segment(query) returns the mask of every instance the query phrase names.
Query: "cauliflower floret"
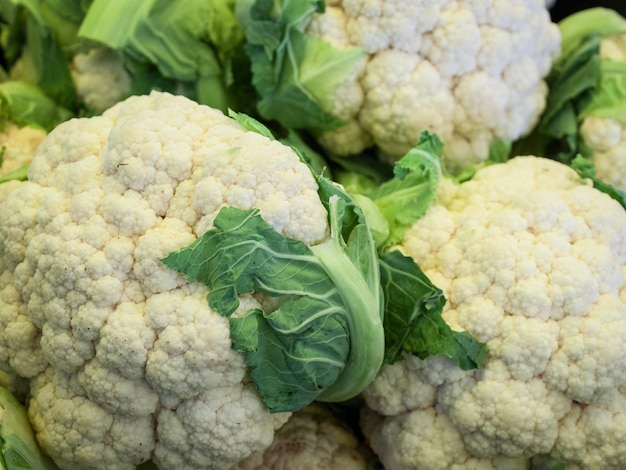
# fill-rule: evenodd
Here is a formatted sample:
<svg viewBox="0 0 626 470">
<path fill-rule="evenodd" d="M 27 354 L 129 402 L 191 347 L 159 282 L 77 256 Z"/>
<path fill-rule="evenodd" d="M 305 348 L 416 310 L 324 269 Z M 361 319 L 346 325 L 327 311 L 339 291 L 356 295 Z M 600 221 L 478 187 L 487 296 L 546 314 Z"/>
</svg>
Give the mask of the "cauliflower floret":
<svg viewBox="0 0 626 470">
<path fill-rule="evenodd" d="M 75 379 L 68 374 L 51 367 L 31 382 L 31 397 L 28 409 L 29 418 L 37 434 L 37 439 L 42 448 L 53 450 L 51 454 L 59 468 L 99 468 L 135 469 L 134 463 L 147 460 L 154 448 L 155 431 L 151 415 L 113 415 L 107 412 L 95 402 L 88 398 Z"/>
<path fill-rule="evenodd" d="M 230 470 L 324 469 L 329 470 L 367 470 L 369 456 L 350 427 L 321 404 L 314 403 L 294 413 L 276 434 L 274 441 L 270 447 L 263 452 L 254 455 L 232 467 Z"/>
<path fill-rule="evenodd" d="M 613 399 L 600 404 L 584 405 L 574 404 L 561 422 L 559 436 L 555 444 L 553 455 L 555 459 L 564 460 L 570 463 L 572 467 L 587 468 L 624 468 L 624 453 L 626 429 L 626 387 L 621 386 Z"/>
<path fill-rule="evenodd" d="M 367 54 L 351 78 L 342 83 L 328 100 L 327 110 L 346 121 L 350 132 L 342 128 L 321 133 L 319 142 L 333 153 L 345 156 L 355 154 L 374 143 L 384 159 L 395 161 L 417 142 L 420 132 L 426 129 L 437 133 L 445 143 L 444 154 L 447 168 L 451 171 L 487 158 L 490 143 L 498 138 L 515 140 L 531 130 L 545 107 L 547 87 L 543 80 L 560 51 L 560 35 L 557 25 L 551 22 L 544 0 L 489 1 L 453 0 L 384 1 L 360 0 L 342 0 L 327 6 L 325 13 L 315 15 L 307 28 L 308 33 L 328 41 L 338 48 L 361 47 Z"/>
<path fill-rule="evenodd" d="M 275 432 L 291 414 L 271 413 L 248 378 L 244 356 L 232 348 L 228 319 L 209 308 L 206 299 L 208 288 L 166 267 L 160 259 L 190 243 L 211 227 L 221 207 L 258 208 L 265 220 L 281 233 L 313 245 L 328 238 L 327 213 L 317 193 L 317 179 L 290 148 L 244 128 L 220 112 L 180 96 L 155 92 L 145 96 L 133 96 L 95 117 L 70 119 L 54 129 L 36 150 L 26 182 L 11 182 L 0 186 L 0 367 L 31 379 L 30 416 L 41 444 L 62 469 L 134 469 L 137 464 L 152 458 L 159 468 L 204 469 L 225 468 L 270 446 Z M 261 306 L 262 296 L 241 295 L 239 314 Z"/>
<path fill-rule="evenodd" d="M 131 88 L 131 78 L 124 68 L 114 51 L 104 48 L 95 48 L 85 52 L 78 52 L 72 59 L 71 72 L 77 94 L 80 100 L 90 111 L 100 113 L 112 106 L 130 94 Z"/>
<path fill-rule="evenodd" d="M 534 456 L 546 456 L 586 468 L 625 468 L 626 446 L 621 415 L 626 411 L 623 390 L 626 379 L 626 261 L 626 212 L 616 201 L 592 187 L 567 166 L 548 159 L 526 156 L 483 168 L 470 181 L 460 184 L 445 179 L 438 188 L 438 202 L 408 230 L 400 248 L 420 265 L 429 278 L 441 288 L 448 299 L 442 315 L 454 330 L 466 331 L 488 345 L 489 355 L 479 370 L 461 371 L 448 357 L 419 358 L 412 356 L 384 368 L 364 394 L 369 409 L 364 414 L 364 431 L 386 468 L 393 469 L 485 468 L 525 467 Z M 501 458 L 513 460 L 496 463 Z"/>
<path fill-rule="evenodd" d="M 593 116 L 588 116 L 583 121 L 580 128 L 581 135 L 586 144 L 590 147 L 593 153 L 591 159 L 595 166 L 596 176 L 619 189 L 626 191 L 626 123 L 609 118 Z"/>
<path fill-rule="evenodd" d="M 42 129 L 28 126 L 21 127 L 12 122 L 5 122 L 4 129 L 0 134 L 0 176 L 4 175 L 25 165 L 29 164 L 36 149 L 46 136 L 46 132 Z"/>
</svg>

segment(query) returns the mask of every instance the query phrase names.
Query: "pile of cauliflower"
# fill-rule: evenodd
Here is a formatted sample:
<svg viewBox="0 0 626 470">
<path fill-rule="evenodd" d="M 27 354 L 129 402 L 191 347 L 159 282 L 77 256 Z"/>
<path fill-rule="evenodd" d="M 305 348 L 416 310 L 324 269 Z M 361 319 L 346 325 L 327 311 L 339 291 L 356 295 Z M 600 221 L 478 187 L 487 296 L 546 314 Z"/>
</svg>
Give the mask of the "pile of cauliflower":
<svg viewBox="0 0 626 470">
<path fill-rule="evenodd" d="M 159 261 L 209 230 L 221 207 L 259 208 L 264 219 L 282 234 L 314 246 L 328 238 L 327 213 L 318 195 L 316 177 L 291 148 L 245 128 L 219 111 L 167 93 L 131 97 L 96 117 L 72 119 L 56 127 L 36 149 L 26 181 L 0 184 L 0 363 L 4 372 L 30 380 L 28 413 L 39 443 L 61 469 L 129 469 L 150 460 L 159 468 L 189 469 L 266 468 L 307 460 L 311 449 L 321 449 L 322 461 L 352 462 L 359 469 L 368 465 L 356 436 L 311 410 L 300 414 L 270 413 L 249 378 L 243 356 L 231 348 L 228 319 L 211 310 L 206 301 L 207 287 L 191 282 Z M 395 364 L 384 366 L 364 395 L 360 430 L 386 469 L 523 468 L 543 462 L 567 462 L 570 468 L 624 468 L 626 464 L 626 261 L 626 213 L 622 206 L 561 163 L 539 157 L 519 156 L 506 163 L 486 166 L 463 184 L 446 177 L 439 183 L 436 202 L 406 233 L 398 248 L 412 257 L 447 298 L 443 316 L 454 330 L 466 331 L 489 347 L 489 355 L 479 370 L 463 371 L 443 355 L 422 359 L 409 355 Z M 269 299 L 259 294 L 240 295 L 240 311 L 271 305 Z M 329 441 L 319 429 L 329 429 L 339 437 Z M 286 457 L 285 449 L 302 448 Z"/>
<path fill-rule="evenodd" d="M 251 379 L 244 355 L 232 348 L 229 320 L 207 305 L 208 287 L 166 267 L 161 259 L 193 242 L 211 228 L 221 208 L 256 209 L 277 232 L 312 246 L 329 240 L 328 213 L 318 194 L 318 180 L 295 149 L 249 129 L 221 112 L 187 98 L 159 91 L 118 101 L 132 92 L 132 79 L 113 52 L 101 48 L 74 57 L 72 73 L 80 101 L 98 116 L 70 118 L 49 132 L 8 124 L 0 139 L 3 148 L 0 176 L 29 162 L 28 180 L 0 183 L 0 384 L 9 386 L 23 399 L 39 445 L 61 470 L 133 470 L 146 463 L 160 469 L 203 470 L 295 469 L 367 470 L 375 460 L 389 470 L 535 469 L 618 470 L 626 468 L 626 210 L 565 164 L 534 155 L 517 156 L 504 163 L 482 165 L 466 182 L 455 180 L 451 173 L 486 159 L 492 143 L 499 139 L 514 141 L 530 131 L 543 111 L 548 90 L 544 80 L 560 51 L 559 29 L 550 19 L 545 0 L 431 0 L 405 1 L 329 0 L 324 13 L 313 16 L 305 31 L 341 49 L 360 47 L 366 52 L 350 78 L 332 92 L 330 112 L 347 122 L 342 128 L 315 135 L 326 152 L 345 157 L 375 146 L 387 163 L 399 159 L 427 129 L 443 140 L 446 173 L 438 184 L 436 200 L 394 248 L 412 258 L 447 298 L 442 317 L 455 331 L 466 331 L 489 348 L 481 368 L 463 371 L 449 357 L 404 355 L 401 361 L 384 365 L 371 385 L 356 399 L 358 420 L 350 427 L 318 402 L 296 412 L 271 413 Z M 579 127 L 601 179 L 625 189 L 626 124 L 590 116 Z M 237 315 L 256 308 L 271 312 L 278 302 L 259 292 L 239 296 Z M 625 61 L 626 37 L 603 38 L 603 58 Z M 116 84 L 100 94 L 102 79 Z"/>
</svg>

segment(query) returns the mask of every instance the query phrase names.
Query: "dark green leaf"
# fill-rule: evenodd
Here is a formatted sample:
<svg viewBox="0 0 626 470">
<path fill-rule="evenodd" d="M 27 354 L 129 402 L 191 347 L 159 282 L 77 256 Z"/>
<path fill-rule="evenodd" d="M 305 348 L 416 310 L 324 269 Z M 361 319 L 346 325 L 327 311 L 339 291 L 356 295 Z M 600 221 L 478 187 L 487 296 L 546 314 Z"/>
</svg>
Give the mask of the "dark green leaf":
<svg viewBox="0 0 626 470">
<path fill-rule="evenodd" d="M 384 347 L 378 261 L 372 239 L 359 208 L 354 206 L 351 198 L 327 180 L 325 188 L 332 237 L 326 242 L 310 247 L 302 242 L 282 236 L 264 221 L 257 210 L 248 211 L 229 207 L 222 208 L 214 222 L 215 228 L 208 231 L 191 245 L 167 256 L 163 261 L 167 266 L 183 273 L 191 281 L 199 281 L 211 287 L 207 298 L 210 306 L 222 315 L 229 317 L 233 347 L 244 354 L 253 380 L 271 411 L 294 411 L 315 400 L 340 401 L 356 396 L 372 381 L 382 363 Z M 277 310 L 269 312 L 254 309 L 242 314 L 233 315 L 239 305 L 239 294 L 261 292 L 281 299 Z"/>
<path fill-rule="evenodd" d="M 441 290 L 434 286 L 412 258 L 403 255 L 397 250 L 380 255 L 381 279 L 385 302 L 385 336 L 386 350 L 385 359 L 388 364 L 401 359 L 403 352 L 413 354 L 423 359 L 432 355 L 444 355 L 453 359 L 463 371 L 480 367 L 486 358 L 488 351 L 486 345 L 478 342 L 467 332 L 458 332 L 451 329 L 441 315 L 446 300 Z"/>
<path fill-rule="evenodd" d="M 227 207 L 222 209 L 215 220 L 215 228 L 208 231 L 189 247 L 166 257 L 163 262 L 172 269 L 181 270 L 189 280 L 202 282 L 212 287 L 207 297 L 210 306 L 222 315 L 230 317 L 231 333 L 234 348 L 245 354 L 247 363 L 252 368 L 250 373 L 269 408 L 275 411 L 294 411 L 316 399 L 323 390 L 334 383 L 345 366 L 350 346 L 348 326 L 340 295 L 320 263 L 306 244 L 280 235 L 259 216 L 258 210 L 248 211 Z M 239 305 L 238 295 L 256 291 L 263 292 L 272 296 L 285 296 L 281 306 L 273 312 L 251 311 L 242 316 L 231 316 Z"/>
</svg>

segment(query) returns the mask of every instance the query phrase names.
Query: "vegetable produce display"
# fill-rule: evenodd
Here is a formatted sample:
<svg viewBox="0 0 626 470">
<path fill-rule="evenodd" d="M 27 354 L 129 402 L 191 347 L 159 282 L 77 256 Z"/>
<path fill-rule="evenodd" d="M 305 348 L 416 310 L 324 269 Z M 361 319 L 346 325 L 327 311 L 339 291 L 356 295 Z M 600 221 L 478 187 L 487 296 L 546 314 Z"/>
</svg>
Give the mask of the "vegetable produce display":
<svg viewBox="0 0 626 470">
<path fill-rule="evenodd" d="M 27 470 L 279 470 L 423 470 L 472 469 L 589 470 L 626 468 L 626 243 L 626 118 L 626 11 L 606 5 L 581 5 L 572 11 L 560 1 L 336 0 L 0 0 L 0 468 Z"/>
<path fill-rule="evenodd" d="M 148 95 L 132 96 L 97 116 L 72 119 L 56 126 L 38 147 L 28 170 L 28 181 L 10 181 L 0 186 L 0 252 L 2 259 L 0 346 L 4 367 L 31 380 L 28 411 L 40 444 L 61 468 L 131 468 L 151 458 L 159 468 L 224 468 L 270 446 L 275 431 L 290 414 L 316 400 L 339 402 L 355 397 L 372 382 L 388 351 L 445 354 L 464 368 L 478 367 L 486 352 L 473 338 L 452 331 L 441 318 L 440 292 L 419 273 L 402 273 L 391 251 L 379 254 L 363 210 L 338 184 L 314 174 L 293 149 L 263 134 L 263 126 L 248 119 L 236 119 L 184 97 L 156 91 Z M 384 324 L 393 333 L 386 336 L 383 321 L 387 292 L 397 284 L 420 287 Z M 420 320 L 420 301 L 428 311 L 428 324 L 439 328 L 424 339 L 414 324 Z M 406 166 L 422 154 L 436 162 L 438 157 L 416 147 Z M 394 274 L 380 280 L 382 265 Z M 413 186 L 408 168 L 405 181 Z"/>
</svg>

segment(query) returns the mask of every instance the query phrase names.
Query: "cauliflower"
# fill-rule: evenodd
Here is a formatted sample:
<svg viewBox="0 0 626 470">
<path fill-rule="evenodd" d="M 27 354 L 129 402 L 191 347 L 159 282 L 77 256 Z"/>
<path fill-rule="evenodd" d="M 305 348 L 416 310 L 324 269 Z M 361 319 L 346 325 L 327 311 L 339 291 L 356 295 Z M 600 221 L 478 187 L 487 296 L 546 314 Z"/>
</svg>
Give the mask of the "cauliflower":
<svg viewBox="0 0 626 470">
<path fill-rule="evenodd" d="M 45 137 L 47 133 L 41 128 L 26 126 L 21 127 L 11 121 L 6 122 L 4 131 L 0 133 L 0 147 L 2 151 L 0 158 L 0 176 L 5 175 L 25 165 L 29 164 L 37 147 Z"/>
<path fill-rule="evenodd" d="M 286 424 L 278 431 L 272 444 L 265 452 L 254 455 L 234 466 L 229 470 L 303 470 L 308 469 L 315 470 L 367 470 L 369 454 L 363 449 L 357 437 L 347 424 L 334 415 L 331 410 L 318 403 L 314 403 L 294 413 Z"/>
<path fill-rule="evenodd" d="M 577 167 L 583 165 L 594 168 L 595 176 L 604 184 L 608 183 L 619 189 L 626 189 L 626 174 L 622 168 L 624 150 L 626 117 L 623 104 L 626 97 L 624 83 L 626 68 L 626 19 L 614 9 L 603 7 L 593 7 L 574 12 L 561 19 L 558 24 L 562 39 L 560 56 L 546 79 L 549 90 L 546 108 L 537 125 L 531 132 L 513 144 L 511 155 L 538 155 Z"/>
<path fill-rule="evenodd" d="M 220 112 L 180 96 L 154 92 L 149 95 L 131 97 L 95 117 L 70 119 L 56 127 L 38 147 L 29 169 L 28 181 L 0 184 L 0 365 L 30 380 L 29 415 L 40 445 L 62 469 L 131 469 L 150 458 L 162 469 L 223 469 L 268 447 L 291 413 L 271 413 L 248 376 L 243 354 L 231 348 L 228 319 L 207 306 L 207 286 L 193 282 L 161 263 L 162 257 L 192 242 L 211 227 L 221 207 L 257 208 L 265 221 L 281 234 L 312 245 L 328 239 L 327 211 L 319 198 L 317 181 L 309 169 L 290 148 L 246 129 Z M 258 294 L 241 294 L 236 315 L 262 306 L 269 300 Z"/>
<path fill-rule="evenodd" d="M 522 155 L 505 163 L 486 166 L 464 184 L 445 179 L 439 185 L 436 202 L 407 232 L 399 247 L 416 261 L 431 280 L 443 290 L 448 300 L 442 316 L 455 331 L 466 331 L 489 346 L 489 354 L 480 370 L 462 371 L 447 357 L 433 356 L 423 360 L 413 355 L 384 368 L 364 393 L 367 406 L 362 415 L 362 430 L 387 469 L 527 468 L 533 456 L 566 462 L 569 468 L 626 468 L 626 434 L 623 427 L 626 408 L 626 213 L 620 204 L 581 179 L 572 168 L 552 160 Z"/>
<path fill-rule="evenodd" d="M 91 49 L 87 52 L 80 52 L 72 57 L 71 72 L 79 100 L 92 112 L 100 113 L 129 95 L 131 91 L 131 78 L 124 68 L 115 52 L 103 47 Z"/>
<path fill-rule="evenodd" d="M 592 152 L 590 160 L 594 163 L 597 177 L 619 189 L 626 192 L 626 123 L 609 117 L 589 116 L 583 119 L 580 129 L 581 137 Z"/>
<path fill-rule="evenodd" d="M 287 62 L 285 77 L 291 77 L 290 69 L 296 68 L 298 74 L 293 83 L 280 83 L 268 90 L 262 53 L 270 47 L 269 42 L 251 56 L 260 63 L 257 69 L 257 87 L 261 93 L 260 113 L 293 127 L 293 116 L 299 104 L 294 102 L 289 113 L 281 113 L 281 106 L 298 85 L 303 88 L 302 101 L 310 103 L 312 96 L 328 114 L 343 121 L 341 127 L 327 129 L 330 118 L 321 118 L 319 123 L 302 124 L 315 131 L 321 144 L 331 153 L 342 156 L 354 155 L 373 145 L 377 147 L 383 160 L 395 161 L 416 143 L 421 132 L 427 130 L 437 133 L 445 144 L 444 154 L 446 166 L 450 171 L 487 159 L 491 142 L 497 139 L 514 140 L 532 129 L 544 108 L 548 89 L 543 80 L 560 51 L 560 35 L 557 25 L 551 22 L 544 0 L 488 1 L 415 0 L 411 1 L 336 0 L 326 2 L 325 12 L 313 14 L 307 24 L 304 14 L 288 23 L 305 24 L 303 31 L 316 39 L 329 43 L 338 51 L 347 51 L 344 59 L 339 53 L 331 56 L 324 45 L 311 42 L 301 47 L 297 33 L 288 31 L 287 37 L 294 42 L 290 55 L 302 52 L 302 57 L 292 63 L 289 55 L 275 61 L 280 65 Z M 348 51 L 363 50 L 358 61 Z M 302 114 L 311 114 L 311 106 L 302 106 Z M 275 112 L 268 111 L 272 99 L 276 100 Z M 257 40 L 250 34 L 249 41 Z"/>
<path fill-rule="evenodd" d="M 597 177 L 622 190 L 626 190 L 626 122 L 611 117 L 590 115 L 583 119 L 580 129 L 581 137 L 592 153 L 591 160 L 595 165 Z M 603 60 L 610 60 L 626 62 L 626 34 L 602 36 L 600 47 L 600 55 Z"/>
</svg>

